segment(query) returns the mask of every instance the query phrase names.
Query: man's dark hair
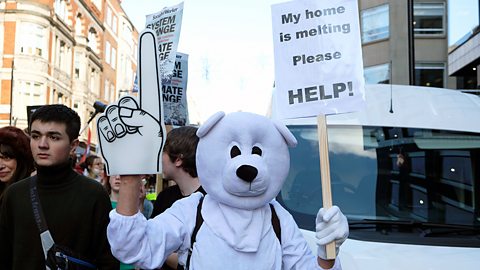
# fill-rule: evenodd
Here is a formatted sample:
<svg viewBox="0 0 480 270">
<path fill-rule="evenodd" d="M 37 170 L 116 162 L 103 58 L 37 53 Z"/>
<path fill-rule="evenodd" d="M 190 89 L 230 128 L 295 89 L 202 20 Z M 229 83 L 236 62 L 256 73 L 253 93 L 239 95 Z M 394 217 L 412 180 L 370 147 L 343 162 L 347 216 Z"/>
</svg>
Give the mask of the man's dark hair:
<svg viewBox="0 0 480 270">
<path fill-rule="evenodd" d="M 197 128 L 192 126 L 185 126 L 173 129 L 167 134 L 167 136 L 163 151 L 167 154 L 173 163 L 179 157 L 182 161 L 182 168 L 187 172 L 193 177 L 197 177 L 196 160 L 196 152 L 197 146 L 199 139 L 196 134 Z"/>
<path fill-rule="evenodd" d="M 75 111 L 68 107 L 64 105 L 60 104 L 53 104 L 49 105 L 45 105 L 37 109 L 32 113 L 31 118 L 29 125 L 29 132 L 31 132 L 31 125 L 34 121 L 38 120 L 42 122 L 49 122 L 64 123 L 66 126 L 66 132 L 69 136 L 70 142 L 78 138 L 80 129 L 81 121 L 79 115 Z"/>
</svg>

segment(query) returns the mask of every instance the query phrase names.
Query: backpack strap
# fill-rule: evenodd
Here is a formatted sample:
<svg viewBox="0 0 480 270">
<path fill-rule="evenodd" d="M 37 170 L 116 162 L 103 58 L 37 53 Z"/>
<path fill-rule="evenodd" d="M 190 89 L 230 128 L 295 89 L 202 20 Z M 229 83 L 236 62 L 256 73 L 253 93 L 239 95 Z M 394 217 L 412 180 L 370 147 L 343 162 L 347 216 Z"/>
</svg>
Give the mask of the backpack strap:
<svg viewBox="0 0 480 270">
<path fill-rule="evenodd" d="M 35 175 L 30 178 L 30 196 L 33 213 L 33 215 L 39 231 L 41 243 L 44 254 L 45 261 L 47 260 L 48 252 L 55 243 L 51 234 L 48 228 L 41 206 L 37 188 L 37 176 Z M 50 270 L 50 267 L 46 265 L 46 270 Z"/>
<path fill-rule="evenodd" d="M 196 236 L 204 220 L 201 214 L 201 210 L 203 202 L 204 197 L 202 197 L 199 202 L 198 206 L 197 207 L 196 219 L 196 223 L 193 231 L 191 237 L 191 246 L 188 251 L 188 254 L 186 264 L 186 268 L 184 269 L 189 269 L 190 261 L 193 250 L 193 246 L 196 240 Z M 280 222 L 275 210 L 274 206 L 270 202 L 271 216 L 271 220 L 272 226 L 278 240 L 279 240 L 281 246 L 281 231 Z M 179 264 L 178 270 L 182 269 L 183 270 L 183 269 Z"/>
<path fill-rule="evenodd" d="M 195 226 L 191 236 L 191 245 L 188 251 L 188 254 L 186 264 L 186 269 L 189 269 L 190 261 L 193 250 L 193 246 L 196 240 L 196 236 L 200 228 L 203 223 L 203 218 L 201 214 L 201 210 L 203 202 L 204 197 L 202 196 L 197 207 L 196 220 Z"/>
<path fill-rule="evenodd" d="M 281 231 L 280 222 L 275 210 L 275 209 L 272 203 L 270 203 L 271 215 L 271 223 L 274 231 L 280 243 L 280 245 L 282 244 L 281 239 Z"/>
</svg>

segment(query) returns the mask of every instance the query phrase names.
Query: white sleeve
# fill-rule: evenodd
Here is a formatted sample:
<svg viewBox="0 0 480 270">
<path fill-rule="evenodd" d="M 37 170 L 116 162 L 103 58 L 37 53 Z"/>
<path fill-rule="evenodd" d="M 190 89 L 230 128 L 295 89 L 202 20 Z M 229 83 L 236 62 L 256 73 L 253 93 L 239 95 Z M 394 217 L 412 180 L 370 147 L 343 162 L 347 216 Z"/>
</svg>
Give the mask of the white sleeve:
<svg viewBox="0 0 480 270">
<path fill-rule="evenodd" d="M 107 228 L 107 235 L 113 255 L 123 263 L 132 264 L 142 268 L 152 269 L 160 267 L 164 262 L 167 256 L 178 250 L 183 250 L 189 248 L 191 231 L 193 230 L 198 202 L 202 195 L 199 192 L 176 202 L 167 210 L 153 219 L 147 220 L 140 212 L 132 216 L 125 216 L 118 214 L 115 209 L 110 212 L 110 222 Z"/>
<path fill-rule="evenodd" d="M 305 239 L 301 233 L 295 221 L 289 212 L 284 209 L 278 202 L 272 201 L 276 212 L 280 222 L 281 234 L 282 260 L 283 269 L 302 270 L 318 270 L 316 269 L 324 270 L 318 265 L 317 258 L 310 249 Z M 339 259 L 336 259 L 334 266 L 330 269 L 335 270 L 341 270 L 341 265 Z M 316 222 L 312 219 L 312 223 Z"/>
</svg>

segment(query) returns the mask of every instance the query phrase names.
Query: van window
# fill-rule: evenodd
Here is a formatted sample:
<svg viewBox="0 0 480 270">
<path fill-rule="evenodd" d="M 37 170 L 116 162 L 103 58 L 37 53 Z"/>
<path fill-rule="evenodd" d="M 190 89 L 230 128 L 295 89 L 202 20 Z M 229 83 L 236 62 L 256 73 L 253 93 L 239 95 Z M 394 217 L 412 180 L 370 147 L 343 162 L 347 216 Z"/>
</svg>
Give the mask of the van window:
<svg viewBox="0 0 480 270">
<path fill-rule="evenodd" d="M 339 207 L 351 223 L 364 220 L 401 221 L 442 224 L 474 226 L 478 227 L 480 223 L 480 134 L 439 130 L 390 127 L 358 126 L 329 126 L 328 133 L 331 183 L 333 203 Z M 288 127 L 298 140 L 298 145 L 290 150 L 291 160 L 290 171 L 285 183 L 277 199 L 294 217 L 300 228 L 314 231 L 314 220 L 322 202 L 317 127 L 313 125 L 293 125 Z"/>
</svg>

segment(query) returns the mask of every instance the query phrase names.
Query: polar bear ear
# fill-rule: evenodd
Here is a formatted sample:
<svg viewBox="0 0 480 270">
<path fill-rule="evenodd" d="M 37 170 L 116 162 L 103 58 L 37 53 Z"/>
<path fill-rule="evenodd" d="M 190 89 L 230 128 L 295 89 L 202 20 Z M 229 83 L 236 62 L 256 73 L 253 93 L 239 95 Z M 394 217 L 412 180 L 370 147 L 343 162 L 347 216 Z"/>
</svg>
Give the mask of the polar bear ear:
<svg viewBox="0 0 480 270">
<path fill-rule="evenodd" d="M 286 142 L 289 147 L 294 147 L 297 145 L 297 141 L 293 134 L 290 131 L 285 125 L 275 120 L 272 120 L 275 126 L 280 133 L 284 138 Z"/>
<path fill-rule="evenodd" d="M 200 138 L 206 135 L 225 115 L 226 114 L 222 111 L 220 111 L 209 117 L 205 123 L 200 126 L 196 133 L 196 135 Z"/>
</svg>

